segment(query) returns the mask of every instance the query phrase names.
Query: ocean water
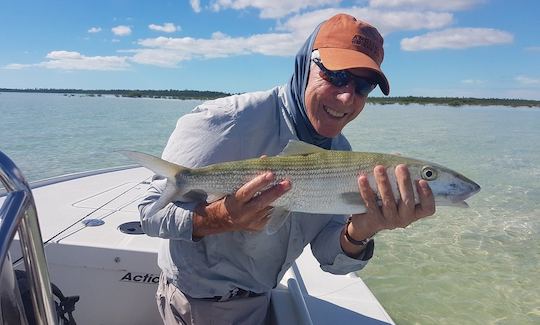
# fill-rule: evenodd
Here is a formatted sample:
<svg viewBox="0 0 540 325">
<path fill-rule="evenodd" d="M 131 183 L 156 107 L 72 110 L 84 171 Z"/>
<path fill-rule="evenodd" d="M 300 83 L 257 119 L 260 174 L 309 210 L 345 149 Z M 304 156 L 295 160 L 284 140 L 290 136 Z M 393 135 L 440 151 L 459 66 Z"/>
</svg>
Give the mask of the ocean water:
<svg viewBox="0 0 540 325">
<path fill-rule="evenodd" d="M 359 117 L 346 128 L 345 133 L 356 151 L 374 151 L 396 153 L 438 162 L 461 172 L 481 185 L 483 190 L 468 201 L 470 209 L 440 208 L 434 216 L 416 223 L 405 229 L 381 232 L 376 237 L 376 252 L 372 260 L 360 274 L 397 324 L 540 324 L 540 118 L 540 109 L 489 107 L 470 107 L 452 108 L 440 106 L 398 105 L 372 105 L 366 107 Z M 113 97 L 66 96 L 55 94 L 30 94 L 0 93 L 0 150 L 11 157 L 30 181 L 38 180 L 74 172 L 131 164 L 118 150 L 138 150 L 159 155 L 176 123 L 178 117 L 189 111 L 201 101 L 117 98 Z"/>
</svg>

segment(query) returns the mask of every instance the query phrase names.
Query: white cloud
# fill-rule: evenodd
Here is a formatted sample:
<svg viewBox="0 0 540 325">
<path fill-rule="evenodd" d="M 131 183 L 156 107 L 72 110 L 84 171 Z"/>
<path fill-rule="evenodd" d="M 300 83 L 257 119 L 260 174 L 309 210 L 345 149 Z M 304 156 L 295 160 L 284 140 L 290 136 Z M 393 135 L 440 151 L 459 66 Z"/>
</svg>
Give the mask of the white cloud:
<svg viewBox="0 0 540 325">
<path fill-rule="evenodd" d="M 200 0 L 190 0 L 191 8 L 192 6 L 193 11 L 197 13 L 201 12 Z"/>
<path fill-rule="evenodd" d="M 324 8 L 333 8 L 338 11 L 348 10 L 345 8 L 338 8 L 342 0 L 299 0 L 295 1 L 285 0 L 212 0 L 209 5 L 214 11 L 218 11 L 227 9 L 242 10 L 253 8 L 260 11 L 260 18 L 281 18 L 292 14 L 297 14 L 307 9 Z M 394 10 L 416 11 L 421 10 L 446 11 L 451 11 L 466 10 L 478 5 L 486 2 L 488 0 L 383 0 L 370 0 L 367 8 L 372 9 L 380 8 L 388 12 L 389 9 Z M 191 0 L 194 11 L 200 12 L 200 1 L 195 1 Z M 196 2 L 196 5 L 192 3 Z"/>
<path fill-rule="evenodd" d="M 92 56 L 94 57 L 85 56 L 77 52 L 63 51 L 52 51 L 45 57 L 50 60 L 39 64 L 41 66 L 50 69 L 75 70 L 124 70 L 130 66 L 127 62 L 128 57 L 112 56 Z"/>
<path fill-rule="evenodd" d="M 336 14 L 344 11 L 334 8 L 324 9 L 313 11 L 303 14 L 296 15 L 291 17 L 281 24 L 279 21 L 276 30 L 281 31 L 286 31 L 304 38 L 310 35 L 317 25 L 323 21 Z"/>
<path fill-rule="evenodd" d="M 148 26 L 150 30 L 159 31 L 167 33 L 172 33 L 178 31 L 176 30 L 180 30 L 180 26 L 176 26 L 172 23 L 165 23 L 162 25 L 151 24 Z"/>
<path fill-rule="evenodd" d="M 47 61 L 34 64 L 12 64 L 5 66 L 5 69 L 23 69 L 35 67 L 63 70 L 97 70 L 101 71 L 120 70 L 126 70 L 129 66 L 128 59 L 127 57 L 113 56 L 97 56 L 91 57 L 82 55 L 78 52 L 68 51 L 51 51 L 46 56 Z"/>
<path fill-rule="evenodd" d="M 101 32 L 102 28 L 101 30 L 101 27 L 91 27 L 88 31 L 88 33 L 97 33 Z"/>
<path fill-rule="evenodd" d="M 446 30 L 428 33 L 423 35 L 410 38 L 406 38 L 401 41 L 401 49 L 408 51 L 432 50 L 437 49 L 461 49 L 473 47 L 513 43 L 513 35 L 504 31 L 488 28 L 453 28 Z"/>
<path fill-rule="evenodd" d="M 53 60 L 63 60 L 65 59 L 70 60 L 74 60 L 81 59 L 82 55 L 81 54 L 77 52 L 67 51 L 51 51 L 53 52 L 49 52 L 46 56 L 46 58 Z"/>
<path fill-rule="evenodd" d="M 463 84 L 472 85 L 480 85 L 485 83 L 485 81 L 484 80 L 470 79 L 466 79 L 461 81 Z"/>
<path fill-rule="evenodd" d="M 449 11 L 466 10 L 471 8 L 475 6 L 486 2 L 486 0 L 414 0 L 369 0 L 369 7 L 382 8 L 405 8 L 409 10 L 412 8 L 421 9 L 425 9 L 441 11 Z"/>
<path fill-rule="evenodd" d="M 33 64 L 22 64 L 12 63 L 14 64 L 9 64 L 3 67 L 3 69 L 12 70 L 19 70 L 27 68 L 34 66 Z"/>
<path fill-rule="evenodd" d="M 244 9 L 253 8 L 260 10 L 260 18 L 280 18 L 288 15 L 292 13 L 296 13 L 309 8 L 318 8 L 333 5 L 338 5 L 342 0 L 298 0 L 294 1 L 286 0 L 215 0 L 210 3 L 213 10 L 218 11 L 225 9 L 244 10 Z"/>
<path fill-rule="evenodd" d="M 295 14 L 277 22 L 272 32 L 239 37 L 231 36 L 219 31 L 214 32 L 210 38 L 172 37 L 159 37 L 138 40 L 136 48 L 121 50 L 126 56 L 85 57 L 77 52 L 56 51 L 49 54 L 47 62 L 42 62 L 37 65 L 54 68 L 73 67 L 72 69 L 92 69 L 85 64 L 94 60 L 101 63 L 95 65 L 104 69 L 122 69 L 128 66 L 130 62 L 168 67 L 176 67 L 180 63 L 187 60 L 219 58 L 255 54 L 273 56 L 293 56 L 318 24 L 333 15 L 342 12 L 347 13 L 364 20 L 376 26 L 383 35 L 398 31 L 409 30 L 442 29 L 453 23 L 453 15 L 447 12 L 425 11 L 382 10 L 366 7 L 335 8 L 313 10 Z M 326 4 L 338 4 L 339 1 L 320 0 L 309 2 L 303 0 L 296 2 L 276 0 L 272 1 L 264 0 L 251 1 L 229 0 L 217 0 L 213 2 L 221 8 L 258 8 L 267 15 L 271 12 L 277 13 L 283 6 L 297 10 L 302 10 L 312 5 L 319 6 Z M 148 26 L 151 30 L 170 32 L 180 27 L 168 22 L 161 25 L 153 24 Z M 132 32 L 129 26 L 119 25 L 111 30 L 118 36 L 128 35 Z M 26 65 L 8 65 L 12 69 L 27 67 Z M 191 1 L 192 6 L 200 6 L 200 1 Z M 426 37 L 432 34 L 427 34 L 421 37 Z"/>
<path fill-rule="evenodd" d="M 161 37 L 141 40 L 137 43 L 146 48 L 125 51 L 135 53 L 131 61 L 143 64 L 147 64 L 163 66 L 175 66 L 182 61 L 197 59 L 219 58 L 242 55 L 253 54 L 257 54 L 281 56 L 288 56 L 295 52 L 298 48 L 298 42 L 291 34 L 285 33 L 274 33 L 253 35 L 249 37 L 232 37 L 220 32 L 215 32 L 210 39 L 197 39 L 188 37 L 180 38 L 173 38 Z"/>
<path fill-rule="evenodd" d="M 130 27 L 128 26 L 123 25 L 119 25 L 119 26 L 114 27 L 110 30 L 117 36 L 126 36 L 130 35 L 132 31 Z"/>
<path fill-rule="evenodd" d="M 518 82 L 524 85 L 540 85 L 540 79 L 536 78 L 531 78 L 526 76 L 520 75 L 521 76 L 516 76 L 514 79 Z"/>
<path fill-rule="evenodd" d="M 351 8 L 333 8 L 314 11 L 300 15 L 293 16 L 284 23 L 277 26 L 277 30 L 281 30 L 290 31 L 297 35 L 301 35 L 307 37 L 319 23 L 338 13 L 346 13 L 363 20 L 375 26 L 383 36 L 393 32 L 407 30 L 434 29 L 446 27 L 452 23 L 453 19 L 452 14 L 448 13 L 409 11 L 386 11 L 369 8 L 363 8 L 353 7 Z"/>
<path fill-rule="evenodd" d="M 191 58 L 188 53 L 183 53 L 179 51 L 168 50 L 164 49 L 145 49 L 141 50 L 134 50 L 130 52 L 136 52 L 131 58 L 132 61 L 136 63 L 143 64 L 158 66 L 163 67 L 176 67 L 178 62 L 184 61 L 192 59 Z"/>
<path fill-rule="evenodd" d="M 383 34 L 400 30 L 411 30 L 437 28 L 444 27 L 452 22 L 452 15 L 446 13 L 426 12 L 428 13 L 402 11 L 396 12 L 388 12 L 366 8 L 332 8 L 319 10 L 293 16 L 277 26 L 275 33 L 258 34 L 245 37 L 233 37 L 218 31 L 213 34 L 210 39 L 185 37 L 181 38 L 165 37 L 152 38 L 139 40 L 138 43 L 142 48 L 123 51 L 133 54 L 132 60 L 137 63 L 171 67 L 177 66 L 179 62 L 195 59 L 219 58 L 242 55 L 257 54 L 272 56 L 291 56 L 295 54 L 306 39 L 320 22 L 339 12 L 345 12 L 357 17 L 361 17 L 378 27 Z"/>
</svg>

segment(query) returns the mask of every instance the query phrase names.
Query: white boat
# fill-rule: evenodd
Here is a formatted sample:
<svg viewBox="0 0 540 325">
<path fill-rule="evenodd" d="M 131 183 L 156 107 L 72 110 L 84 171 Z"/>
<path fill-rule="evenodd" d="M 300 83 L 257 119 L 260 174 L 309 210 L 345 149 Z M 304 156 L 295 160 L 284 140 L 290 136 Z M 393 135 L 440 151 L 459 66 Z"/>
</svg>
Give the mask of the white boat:
<svg viewBox="0 0 540 325">
<path fill-rule="evenodd" d="M 155 294 L 160 271 L 157 265 L 157 252 L 161 239 L 148 237 L 141 231 L 137 205 L 147 188 L 152 175 L 148 170 L 133 166 L 94 171 L 63 176 L 33 183 L 27 188 L 19 171 L 7 157 L 0 152 L 0 176 L 8 191 L 0 194 L 0 233 L 3 245 L 9 245 L 9 240 L 13 238 L 9 251 L 11 261 L 5 257 L 7 251 L 3 246 L 0 266 L 4 265 L 0 281 L 9 281 L 14 269 L 27 269 L 33 303 L 34 316 L 38 324 L 62 323 L 55 311 L 55 300 L 48 285 L 49 280 L 59 288 L 64 296 L 78 296 L 73 313 L 74 320 L 79 324 L 157 324 L 161 322 L 155 301 Z M 362 280 L 354 274 L 339 276 L 323 272 L 307 247 L 271 294 L 271 324 L 395 324 Z M 16 290 L 3 290 L 8 287 L 2 283 L 1 298 L 18 299 Z M 7 324 L 5 307 L 2 303 L 0 320 Z M 38 225 L 31 200 L 32 194 L 37 208 Z M 18 235 L 12 236 L 18 224 Z M 23 208 L 13 208 L 19 202 Z"/>
</svg>

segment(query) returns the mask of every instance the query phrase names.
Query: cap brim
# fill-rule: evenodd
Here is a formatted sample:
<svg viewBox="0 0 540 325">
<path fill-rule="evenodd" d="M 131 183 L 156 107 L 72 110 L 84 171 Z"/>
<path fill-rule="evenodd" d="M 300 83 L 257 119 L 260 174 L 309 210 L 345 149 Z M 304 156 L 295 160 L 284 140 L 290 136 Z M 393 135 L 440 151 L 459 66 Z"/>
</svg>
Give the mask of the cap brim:
<svg viewBox="0 0 540 325">
<path fill-rule="evenodd" d="M 318 48 L 320 56 L 325 67 L 331 70 L 338 70 L 358 68 L 367 68 L 375 71 L 379 77 L 377 81 L 381 90 L 384 95 L 389 95 L 389 82 L 377 63 L 367 55 L 361 52 L 348 49 L 334 48 Z"/>
</svg>

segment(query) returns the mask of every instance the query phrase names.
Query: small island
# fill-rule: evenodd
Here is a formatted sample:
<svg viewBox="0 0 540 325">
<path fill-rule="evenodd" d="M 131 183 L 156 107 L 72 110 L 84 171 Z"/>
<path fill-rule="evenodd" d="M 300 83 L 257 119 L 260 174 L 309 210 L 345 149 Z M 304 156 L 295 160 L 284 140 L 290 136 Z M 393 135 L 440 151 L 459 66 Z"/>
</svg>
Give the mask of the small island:
<svg viewBox="0 0 540 325">
<path fill-rule="evenodd" d="M 214 99 L 231 95 L 230 93 L 215 91 L 183 90 L 176 90 L 172 89 L 166 90 L 135 90 L 121 89 L 99 90 L 71 89 L 60 89 L 38 88 L 20 89 L 0 88 L 0 92 L 41 93 L 50 93 L 63 94 L 67 96 L 81 95 L 88 96 L 97 96 L 110 95 L 119 97 L 140 98 L 154 98 L 190 100 L 207 100 Z M 498 106 L 521 107 L 540 108 L 540 100 L 487 98 L 453 97 L 426 97 L 408 96 L 406 97 L 368 97 L 368 103 L 383 105 L 394 104 L 406 105 L 413 104 L 428 105 L 428 104 L 458 107 L 463 106 Z"/>
</svg>

